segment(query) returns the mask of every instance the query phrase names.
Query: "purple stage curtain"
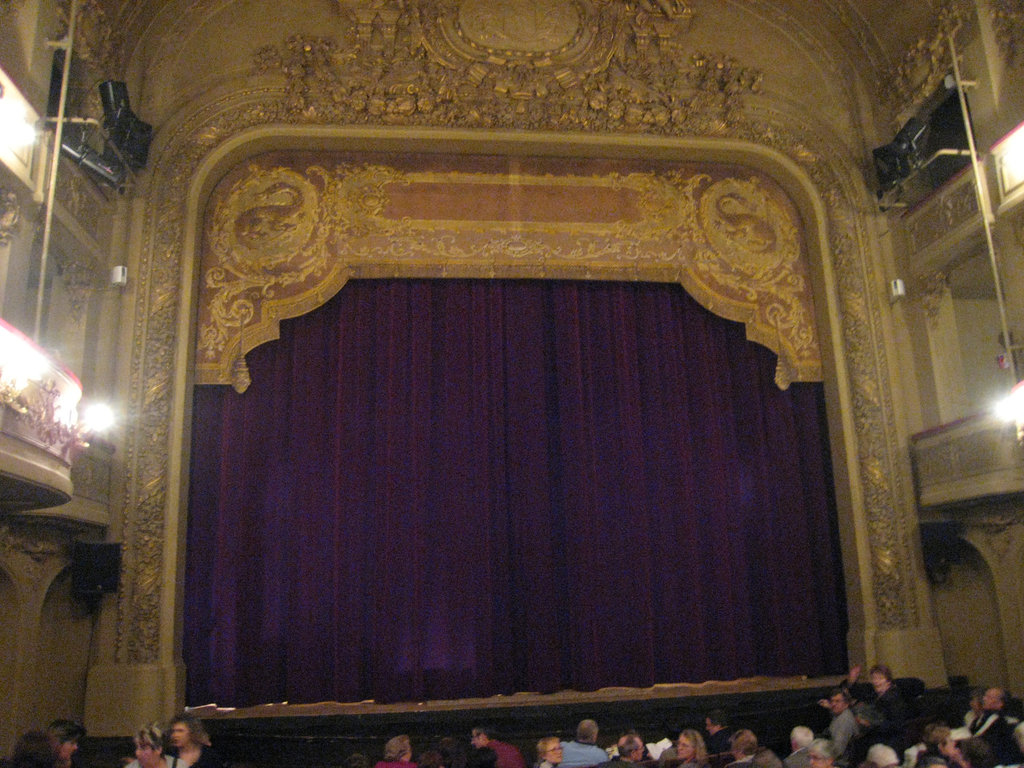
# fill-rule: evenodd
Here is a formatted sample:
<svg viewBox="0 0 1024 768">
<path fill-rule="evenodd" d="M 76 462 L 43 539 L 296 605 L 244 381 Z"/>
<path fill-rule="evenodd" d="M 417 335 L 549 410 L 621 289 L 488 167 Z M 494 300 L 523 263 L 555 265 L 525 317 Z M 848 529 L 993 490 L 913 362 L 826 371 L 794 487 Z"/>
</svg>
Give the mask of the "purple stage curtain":
<svg viewBox="0 0 1024 768">
<path fill-rule="evenodd" d="M 844 671 L 846 619 L 821 385 L 797 384 L 782 392 L 773 383 L 775 355 L 745 339 L 743 326 L 715 317 L 673 285 L 539 281 L 385 280 L 351 282 L 326 306 L 281 326 L 281 339 L 249 353 L 253 384 L 242 396 L 225 387 L 196 388 L 185 592 L 184 650 L 190 704 L 248 705 L 274 701 L 415 700 L 734 678 L 753 675 L 828 674 Z"/>
</svg>

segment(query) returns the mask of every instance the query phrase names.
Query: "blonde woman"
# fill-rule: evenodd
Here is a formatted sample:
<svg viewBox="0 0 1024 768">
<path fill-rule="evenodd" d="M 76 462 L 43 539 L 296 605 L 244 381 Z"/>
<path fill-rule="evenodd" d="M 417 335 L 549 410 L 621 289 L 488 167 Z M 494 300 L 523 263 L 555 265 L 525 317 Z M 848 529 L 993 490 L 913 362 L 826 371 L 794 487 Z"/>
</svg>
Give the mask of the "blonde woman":
<svg viewBox="0 0 1024 768">
<path fill-rule="evenodd" d="M 151 724 L 138 729 L 134 736 L 135 750 L 135 761 L 129 764 L 126 768 L 174 768 L 173 762 L 177 762 L 176 758 L 170 759 L 164 756 L 164 733 L 158 724 Z"/>
<path fill-rule="evenodd" d="M 554 768 L 562 762 L 562 757 L 563 749 L 559 737 L 544 737 L 537 742 L 537 768 Z"/>
</svg>

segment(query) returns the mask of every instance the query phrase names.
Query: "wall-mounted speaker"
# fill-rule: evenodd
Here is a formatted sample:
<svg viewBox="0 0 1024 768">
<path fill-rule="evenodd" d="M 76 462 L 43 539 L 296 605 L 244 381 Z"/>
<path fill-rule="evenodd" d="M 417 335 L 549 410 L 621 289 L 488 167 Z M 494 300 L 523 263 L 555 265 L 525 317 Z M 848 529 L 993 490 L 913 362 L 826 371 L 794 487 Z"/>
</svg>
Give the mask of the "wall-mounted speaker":
<svg viewBox="0 0 1024 768">
<path fill-rule="evenodd" d="M 76 541 L 73 548 L 71 570 L 73 596 L 87 600 L 96 601 L 104 594 L 116 592 L 118 588 L 121 565 L 121 543 L 101 543 Z"/>
</svg>

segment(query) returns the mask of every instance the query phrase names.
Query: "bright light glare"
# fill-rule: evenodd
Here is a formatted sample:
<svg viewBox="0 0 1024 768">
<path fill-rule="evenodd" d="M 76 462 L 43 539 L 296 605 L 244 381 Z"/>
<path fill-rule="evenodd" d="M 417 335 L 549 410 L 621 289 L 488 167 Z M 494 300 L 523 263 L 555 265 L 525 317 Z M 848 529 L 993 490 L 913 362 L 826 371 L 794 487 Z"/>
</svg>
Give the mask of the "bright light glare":
<svg viewBox="0 0 1024 768">
<path fill-rule="evenodd" d="M 0 142 L 12 149 L 21 149 L 35 143 L 37 136 L 37 132 L 33 123 L 29 121 L 26 106 L 11 99 L 0 99 Z"/>
<path fill-rule="evenodd" d="M 0 377 L 6 385 L 19 392 L 27 386 L 28 382 L 38 380 L 48 368 L 49 364 L 45 357 L 39 352 L 21 335 L 0 326 Z"/>
<path fill-rule="evenodd" d="M 115 414 L 112 408 L 108 405 L 104 403 L 91 403 L 83 409 L 80 421 L 84 431 L 90 434 L 100 434 L 112 428 L 116 422 Z"/>
<path fill-rule="evenodd" d="M 1024 424 L 1024 380 L 1015 385 L 1012 389 L 1009 395 L 998 402 L 995 407 L 996 415 L 1003 420 L 1020 424 Z"/>
</svg>

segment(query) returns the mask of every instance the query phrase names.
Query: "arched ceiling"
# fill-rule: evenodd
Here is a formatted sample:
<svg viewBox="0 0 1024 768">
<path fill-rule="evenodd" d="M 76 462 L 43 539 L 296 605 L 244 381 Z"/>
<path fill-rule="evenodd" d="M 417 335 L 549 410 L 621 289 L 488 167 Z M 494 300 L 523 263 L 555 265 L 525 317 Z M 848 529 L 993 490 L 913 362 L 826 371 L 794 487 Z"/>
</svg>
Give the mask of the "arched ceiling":
<svg viewBox="0 0 1024 768">
<path fill-rule="evenodd" d="M 396 13 L 419 17 L 419 24 L 456 16 L 481 28 L 498 15 L 524 23 L 511 44 L 542 57 L 559 45 L 559 30 L 583 22 L 580 29 L 620 16 L 635 27 L 653 20 L 659 30 L 673 23 L 686 31 L 679 37 L 687 55 L 699 53 L 725 56 L 761 74 L 763 90 L 779 104 L 794 103 L 794 111 L 815 113 L 826 121 L 832 117 L 839 131 L 876 110 L 880 86 L 933 28 L 947 0 L 907 0 L 895 4 L 886 0 L 576 0 L 293 0 L 286 3 L 262 0 L 82 0 L 92 24 L 83 25 L 86 36 L 92 35 L 92 58 L 110 68 L 119 66 L 141 92 L 136 109 L 156 126 L 204 93 L 252 78 L 261 48 L 280 46 L 295 35 L 341 41 L 352 34 L 352 24 L 371 24 L 374 13 L 382 16 L 385 29 Z M 538 23 L 531 39 L 526 22 Z M 608 30 L 593 30 L 598 38 Z"/>
</svg>

